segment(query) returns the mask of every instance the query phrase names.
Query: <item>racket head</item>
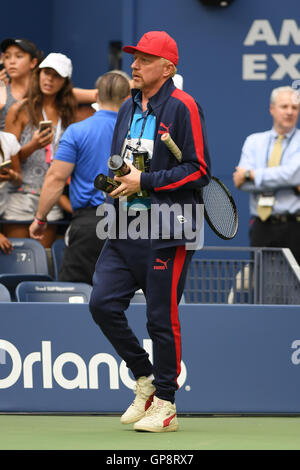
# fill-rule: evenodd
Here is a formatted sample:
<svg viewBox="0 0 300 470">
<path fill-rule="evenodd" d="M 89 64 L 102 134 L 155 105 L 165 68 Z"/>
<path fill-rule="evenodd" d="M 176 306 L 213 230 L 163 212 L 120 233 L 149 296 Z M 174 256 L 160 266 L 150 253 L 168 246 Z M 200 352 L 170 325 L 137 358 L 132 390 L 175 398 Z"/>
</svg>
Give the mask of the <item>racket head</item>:
<svg viewBox="0 0 300 470">
<path fill-rule="evenodd" d="M 230 240 L 234 238 L 238 229 L 238 213 L 234 199 L 226 186 L 218 178 L 213 176 L 208 184 L 202 188 L 201 194 L 204 206 L 204 215 L 207 222 L 210 227 L 215 233 L 216 235 L 225 240 Z"/>
</svg>

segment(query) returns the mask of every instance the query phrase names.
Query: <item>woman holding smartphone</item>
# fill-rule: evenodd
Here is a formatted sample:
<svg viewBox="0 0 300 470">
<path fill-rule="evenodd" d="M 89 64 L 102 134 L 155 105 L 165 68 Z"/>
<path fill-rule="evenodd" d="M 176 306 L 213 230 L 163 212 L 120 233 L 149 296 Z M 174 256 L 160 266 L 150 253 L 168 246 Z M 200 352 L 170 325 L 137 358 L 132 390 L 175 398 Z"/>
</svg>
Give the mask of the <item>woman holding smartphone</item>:
<svg viewBox="0 0 300 470">
<path fill-rule="evenodd" d="M 21 147 L 15 135 L 1 131 L 0 132 L 0 216 L 1 218 L 7 204 L 8 186 L 8 182 L 10 182 L 17 187 L 21 184 L 22 180 L 20 170 L 20 166 L 18 154 Z M 12 251 L 13 247 L 11 243 L 7 238 L 7 237 L 0 232 L 0 248 L 3 252 L 8 254 Z"/>
<path fill-rule="evenodd" d="M 34 43 L 26 39 L 19 39 L 7 38 L 1 42 L 0 47 L 2 54 L 2 63 L 0 63 L 0 130 L 4 130 L 6 116 L 10 107 L 14 102 L 22 100 L 27 94 L 32 74 L 43 58 L 43 54 L 38 49 Z M 74 88 L 73 92 L 78 103 L 92 103 L 96 101 L 97 91 L 93 89 L 88 89 Z"/>
<path fill-rule="evenodd" d="M 71 60 L 65 55 L 57 53 L 50 53 L 33 72 L 27 98 L 20 103 L 14 103 L 10 108 L 7 115 L 5 130 L 14 134 L 21 144 L 20 156 L 22 180 L 22 185 L 18 189 L 10 185 L 10 197 L 4 215 L 4 220 L 33 221 L 38 206 L 39 198 L 45 175 L 50 165 L 62 134 L 69 124 L 75 122 L 77 104 L 73 93 L 71 84 L 72 66 Z M 13 237 L 22 238 L 29 237 L 28 223 L 20 224 L 13 223 L 4 225 L 4 232 L 7 237 Z M 57 224 L 48 224 L 46 235 L 42 242 L 45 247 L 50 247 L 56 236 Z M 48 222 L 54 222 L 63 218 L 63 212 L 57 204 L 50 212 L 48 216 Z M 43 130 L 41 121 L 51 121 Z M 39 221 L 41 225 L 45 221 Z"/>
</svg>

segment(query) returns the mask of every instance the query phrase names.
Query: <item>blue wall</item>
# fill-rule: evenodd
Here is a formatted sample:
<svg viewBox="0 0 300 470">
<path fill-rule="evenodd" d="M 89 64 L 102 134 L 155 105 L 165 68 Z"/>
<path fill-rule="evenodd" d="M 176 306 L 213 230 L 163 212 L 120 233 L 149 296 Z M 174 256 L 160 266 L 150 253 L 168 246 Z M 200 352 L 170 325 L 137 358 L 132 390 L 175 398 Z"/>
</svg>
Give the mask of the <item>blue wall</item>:
<svg viewBox="0 0 300 470">
<path fill-rule="evenodd" d="M 33 0 L 31 0 L 24 2 L 20 0 L 16 0 L 13 2 L 6 1 L 1 3 L 1 40 L 8 37 L 21 38 L 26 38 L 35 42 L 39 49 L 44 51 L 47 53 L 51 47 L 51 34 L 53 18 L 52 15 L 52 1 L 48 2 L 40 2 Z"/>
<path fill-rule="evenodd" d="M 74 68 L 73 81 L 76 85 L 84 87 L 93 87 L 98 76 L 107 71 L 109 67 L 108 55 L 109 45 L 110 41 L 122 41 L 122 29 L 121 22 L 122 0 L 111 0 L 107 1 L 101 0 L 53 0 L 52 49 L 56 51 L 62 50 L 74 60 Z"/>
<path fill-rule="evenodd" d="M 67 54 L 72 60 L 74 68 L 72 80 L 76 86 L 93 87 L 98 76 L 107 71 L 109 66 L 108 57 L 109 41 L 122 41 L 122 0 L 112 0 L 108 1 L 100 0 L 51 0 L 43 4 L 34 0 L 29 0 L 24 3 L 22 0 L 16 0 L 12 3 L 6 2 L 1 5 L 1 40 L 6 37 L 24 37 L 32 40 L 46 55 L 51 52 L 59 52 Z"/>
<path fill-rule="evenodd" d="M 220 241 L 208 227 L 205 233 L 205 245 L 248 245 L 248 196 L 233 188 L 232 174 L 239 159 L 242 143 L 249 133 L 267 129 L 272 125 L 268 110 L 270 92 L 274 87 L 292 84 L 293 80 L 300 78 L 299 54 L 300 36 L 297 23 L 293 34 L 280 35 L 285 20 L 299 20 L 300 7 L 299 0 L 236 0 L 226 9 L 205 7 L 199 0 L 87 0 L 54 0 L 41 6 L 34 0 L 28 0 L 25 4 L 19 0 L 15 0 L 14 4 L 1 5 L 1 17 L 5 19 L 0 27 L 2 37 L 18 35 L 31 38 L 47 53 L 52 50 L 69 54 L 74 64 L 73 83 L 78 86 L 93 87 L 96 77 L 108 69 L 108 45 L 110 40 L 115 41 L 121 40 L 125 44 L 135 43 L 146 30 L 165 29 L 178 41 L 180 58 L 178 72 L 184 76 L 184 89 L 195 97 L 203 107 L 205 113 L 214 174 L 226 183 L 236 199 L 240 216 L 240 227 L 237 237 L 231 242 Z M 251 80 L 249 74 L 243 76 L 243 56 L 249 60 L 249 54 L 260 55 Z M 252 45 L 245 44 L 246 37 L 255 20 L 267 20 L 263 30 L 259 30 Z M 124 53 L 123 70 L 130 71 L 131 56 Z M 276 71 L 281 74 L 276 79 Z M 285 63 L 285 67 L 278 64 Z"/>
</svg>

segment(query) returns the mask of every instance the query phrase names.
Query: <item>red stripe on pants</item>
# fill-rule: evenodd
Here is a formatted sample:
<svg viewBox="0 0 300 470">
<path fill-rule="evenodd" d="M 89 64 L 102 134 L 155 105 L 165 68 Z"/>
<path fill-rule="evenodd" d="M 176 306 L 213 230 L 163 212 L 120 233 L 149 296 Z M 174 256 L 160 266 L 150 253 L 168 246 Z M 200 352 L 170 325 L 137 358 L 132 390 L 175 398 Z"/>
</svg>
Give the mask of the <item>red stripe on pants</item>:
<svg viewBox="0 0 300 470">
<path fill-rule="evenodd" d="M 178 312 L 177 295 L 177 291 L 178 285 L 184 264 L 186 256 L 186 250 L 184 245 L 177 247 L 174 261 L 173 266 L 172 280 L 171 295 L 171 323 L 174 336 L 175 344 L 176 355 L 177 369 L 177 378 L 180 374 L 181 370 L 181 338 L 179 317 Z M 178 387 L 177 380 L 176 381 Z"/>
</svg>

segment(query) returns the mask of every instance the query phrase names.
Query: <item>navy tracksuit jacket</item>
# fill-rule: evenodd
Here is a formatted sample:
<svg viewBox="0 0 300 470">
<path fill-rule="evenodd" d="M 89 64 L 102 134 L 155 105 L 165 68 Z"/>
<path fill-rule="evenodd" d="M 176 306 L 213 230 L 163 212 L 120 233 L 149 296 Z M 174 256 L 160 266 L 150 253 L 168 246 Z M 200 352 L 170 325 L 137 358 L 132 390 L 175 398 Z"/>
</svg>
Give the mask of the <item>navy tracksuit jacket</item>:
<svg viewBox="0 0 300 470">
<path fill-rule="evenodd" d="M 193 252 L 185 249 L 185 243 L 191 241 L 184 238 L 182 224 L 174 217 L 170 229 L 170 238 L 163 239 L 163 222 L 160 218 L 155 230 L 159 238 L 151 239 L 108 239 L 97 262 L 93 282 L 93 290 L 90 302 L 90 308 L 93 318 L 132 372 L 136 379 L 153 373 L 157 397 L 174 402 L 174 395 L 178 387 L 177 378 L 180 372 L 181 352 L 180 324 L 178 314 L 178 304 L 183 292 L 186 273 Z M 153 155 L 151 161 L 149 173 L 141 173 L 141 188 L 148 190 L 152 204 L 167 205 L 179 204 L 183 211 L 185 203 L 194 208 L 200 202 L 197 190 L 208 183 L 210 179 L 210 162 L 203 113 L 200 107 L 191 96 L 175 87 L 172 79 L 168 79 L 155 96 L 150 98 L 148 103 L 156 117 L 156 126 Z M 153 343 L 153 365 L 128 324 L 125 312 L 135 292 L 139 288 L 143 289 L 147 302 L 147 328 Z M 133 99 L 129 99 L 124 103 L 119 111 L 114 133 L 111 154 L 120 154 L 134 112 Z M 169 133 L 182 152 L 182 161 L 180 164 L 160 139 L 161 135 L 165 132 Z M 196 230 L 196 218 L 193 210 L 191 224 Z M 138 90 L 132 90 L 133 98 Z M 118 205 L 118 199 L 113 204 Z"/>
</svg>

